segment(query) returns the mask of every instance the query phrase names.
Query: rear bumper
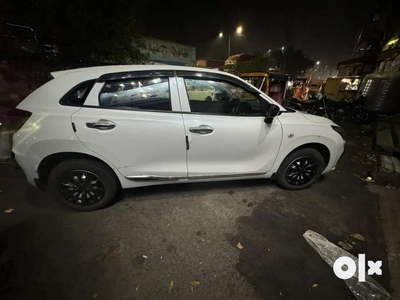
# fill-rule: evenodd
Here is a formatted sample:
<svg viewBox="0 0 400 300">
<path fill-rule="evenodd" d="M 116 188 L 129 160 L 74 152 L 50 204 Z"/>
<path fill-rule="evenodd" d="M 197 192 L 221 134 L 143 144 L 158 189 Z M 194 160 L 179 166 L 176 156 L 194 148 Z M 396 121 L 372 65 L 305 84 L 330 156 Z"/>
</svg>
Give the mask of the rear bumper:
<svg viewBox="0 0 400 300">
<path fill-rule="evenodd" d="M 24 172 L 28 182 L 32 185 L 36 187 L 38 187 L 36 184 L 35 179 L 38 179 L 39 177 L 37 172 L 32 168 L 30 168 L 27 162 L 24 157 L 17 154 L 14 154 L 14 157 L 17 163 L 23 171 Z"/>
</svg>

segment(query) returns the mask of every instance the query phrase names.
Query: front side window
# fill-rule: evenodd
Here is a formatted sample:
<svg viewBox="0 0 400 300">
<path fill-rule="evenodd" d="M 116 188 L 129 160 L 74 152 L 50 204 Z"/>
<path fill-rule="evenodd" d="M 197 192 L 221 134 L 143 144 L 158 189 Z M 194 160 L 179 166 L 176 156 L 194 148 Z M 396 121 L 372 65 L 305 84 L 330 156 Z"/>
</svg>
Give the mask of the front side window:
<svg viewBox="0 0 400 300">
<path fill-rule="evenodd" d="M 172 111 L 168 78 L 144 78 L 142 79 L 131 79 L 106 82 L 100 93 L 99 102 L 100 107 L 108 108 L 132 110 L 145 110 Z"/>
<path fill-rule="evenodd" d="M 260 98 L 244 89 L 229 82 L 216 80 L 198 79 L 188 79 L 184 79 L 190 106 L 191 112 L 228 115 L 254 115 L 258 116 L 262 115 L 261 101 Z"/>
</svg>

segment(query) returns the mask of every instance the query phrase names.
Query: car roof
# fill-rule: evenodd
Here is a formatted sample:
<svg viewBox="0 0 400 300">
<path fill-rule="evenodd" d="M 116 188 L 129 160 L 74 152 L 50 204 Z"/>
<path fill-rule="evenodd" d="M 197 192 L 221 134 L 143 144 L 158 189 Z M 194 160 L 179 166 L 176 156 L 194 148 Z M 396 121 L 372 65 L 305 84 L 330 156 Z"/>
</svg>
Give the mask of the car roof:
<svg viewBox="0 0 400 300">
<path fill-rule="evenodd" d="M 50 72 L 54 79 L 62 76 L 69 75 L 74 76 L 79 75 L 79 77 L 85 77 L 88 79 L 92 79 L 97 78 L 104 74 L 122 72 L 136 71 L 159 70 L 175 70 L 190 71 L 205 72 L 221 74 L 232 76 L 232 75 L 228 73 L 215 70 L 208 69 L 195 67 L 173 66 L 167 65 L 117 65 L 113 66 L 102 66 L 83 68 L 73 69 L 61 71 Z"/>
</svg>

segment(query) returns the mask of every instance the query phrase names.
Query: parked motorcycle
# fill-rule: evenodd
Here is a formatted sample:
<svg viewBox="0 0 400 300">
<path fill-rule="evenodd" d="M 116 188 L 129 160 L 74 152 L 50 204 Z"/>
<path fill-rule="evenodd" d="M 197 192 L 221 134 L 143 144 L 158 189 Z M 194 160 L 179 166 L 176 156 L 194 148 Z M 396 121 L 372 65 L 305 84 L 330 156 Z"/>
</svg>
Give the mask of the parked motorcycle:
<svg viewBox="0 0 400 300">
<path fill-rule="evenodd" d="M 284 100 L 283 104 L 290 108 L 307 113 L 328 118 L 336 122 L 364 123 L 369 121 L 369 115 L 367 111 L 362 108 L 364 98 L 361 97 L 357 99 L 352 98 L 346 99 L 342 101 L 335 101 L 331 100 L 326 97 L 322 97 L 321 99 L 312 99 L 304 101 L 300 101 L 296 99 L 292 98 Z"/>
</svg>

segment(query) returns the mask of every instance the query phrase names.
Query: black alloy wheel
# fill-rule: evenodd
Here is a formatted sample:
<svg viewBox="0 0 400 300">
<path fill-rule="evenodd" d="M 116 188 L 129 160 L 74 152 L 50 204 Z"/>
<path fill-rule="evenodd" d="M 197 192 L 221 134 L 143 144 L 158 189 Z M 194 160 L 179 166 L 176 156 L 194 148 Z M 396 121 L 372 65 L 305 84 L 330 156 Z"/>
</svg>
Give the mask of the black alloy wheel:
<svg viewBox="0 0 400 300">
<path fill-rule="evenodd" d="M 300 186 L 308 183 L 315 178 L 318 172 L 318 162 L 311 157 L 307 156 L 302 156 L 304 157 L 299 157 L 292 161 L 288 166 L 285 173 L 285 177 L 288 183 L 295 186 Z"/>
<path fill-rule="evenodd" d="M 282 162 L 275 176 L 277 182 L 282 188 L 292 190 L 298 190 L 308 188 L 317 181 L 325 168 L 327 163 L 320 152 L 313 148 L 301 148 L 290 153 Z"/>
<path fill-rule="evenodd" d="M 53 195 L 65 205 L 74 210 L 81 211 L 91 211 L 103 208 L 110 205 L 115 201 L 117 194 L 121 187 L 120 183 L 116 174 L 109 166 L 101 162 L 88 159 L 69 159 L 58 164 L 51 172 L 48 181 L 48 186 Z"/>
<path fill-rule="evenodd" d="M 64 174 L 60 179 L 60 183 L 58 187 L 60 195 L 67 201 L 72 203 L 76 205 L 80 205 L 85 206 L 93 205 L 101 201 L 105 193 L 105 188 L 103 183 L 99 177 L 92 173 L 86 170 L 73 170 Z"/>
</svg>

